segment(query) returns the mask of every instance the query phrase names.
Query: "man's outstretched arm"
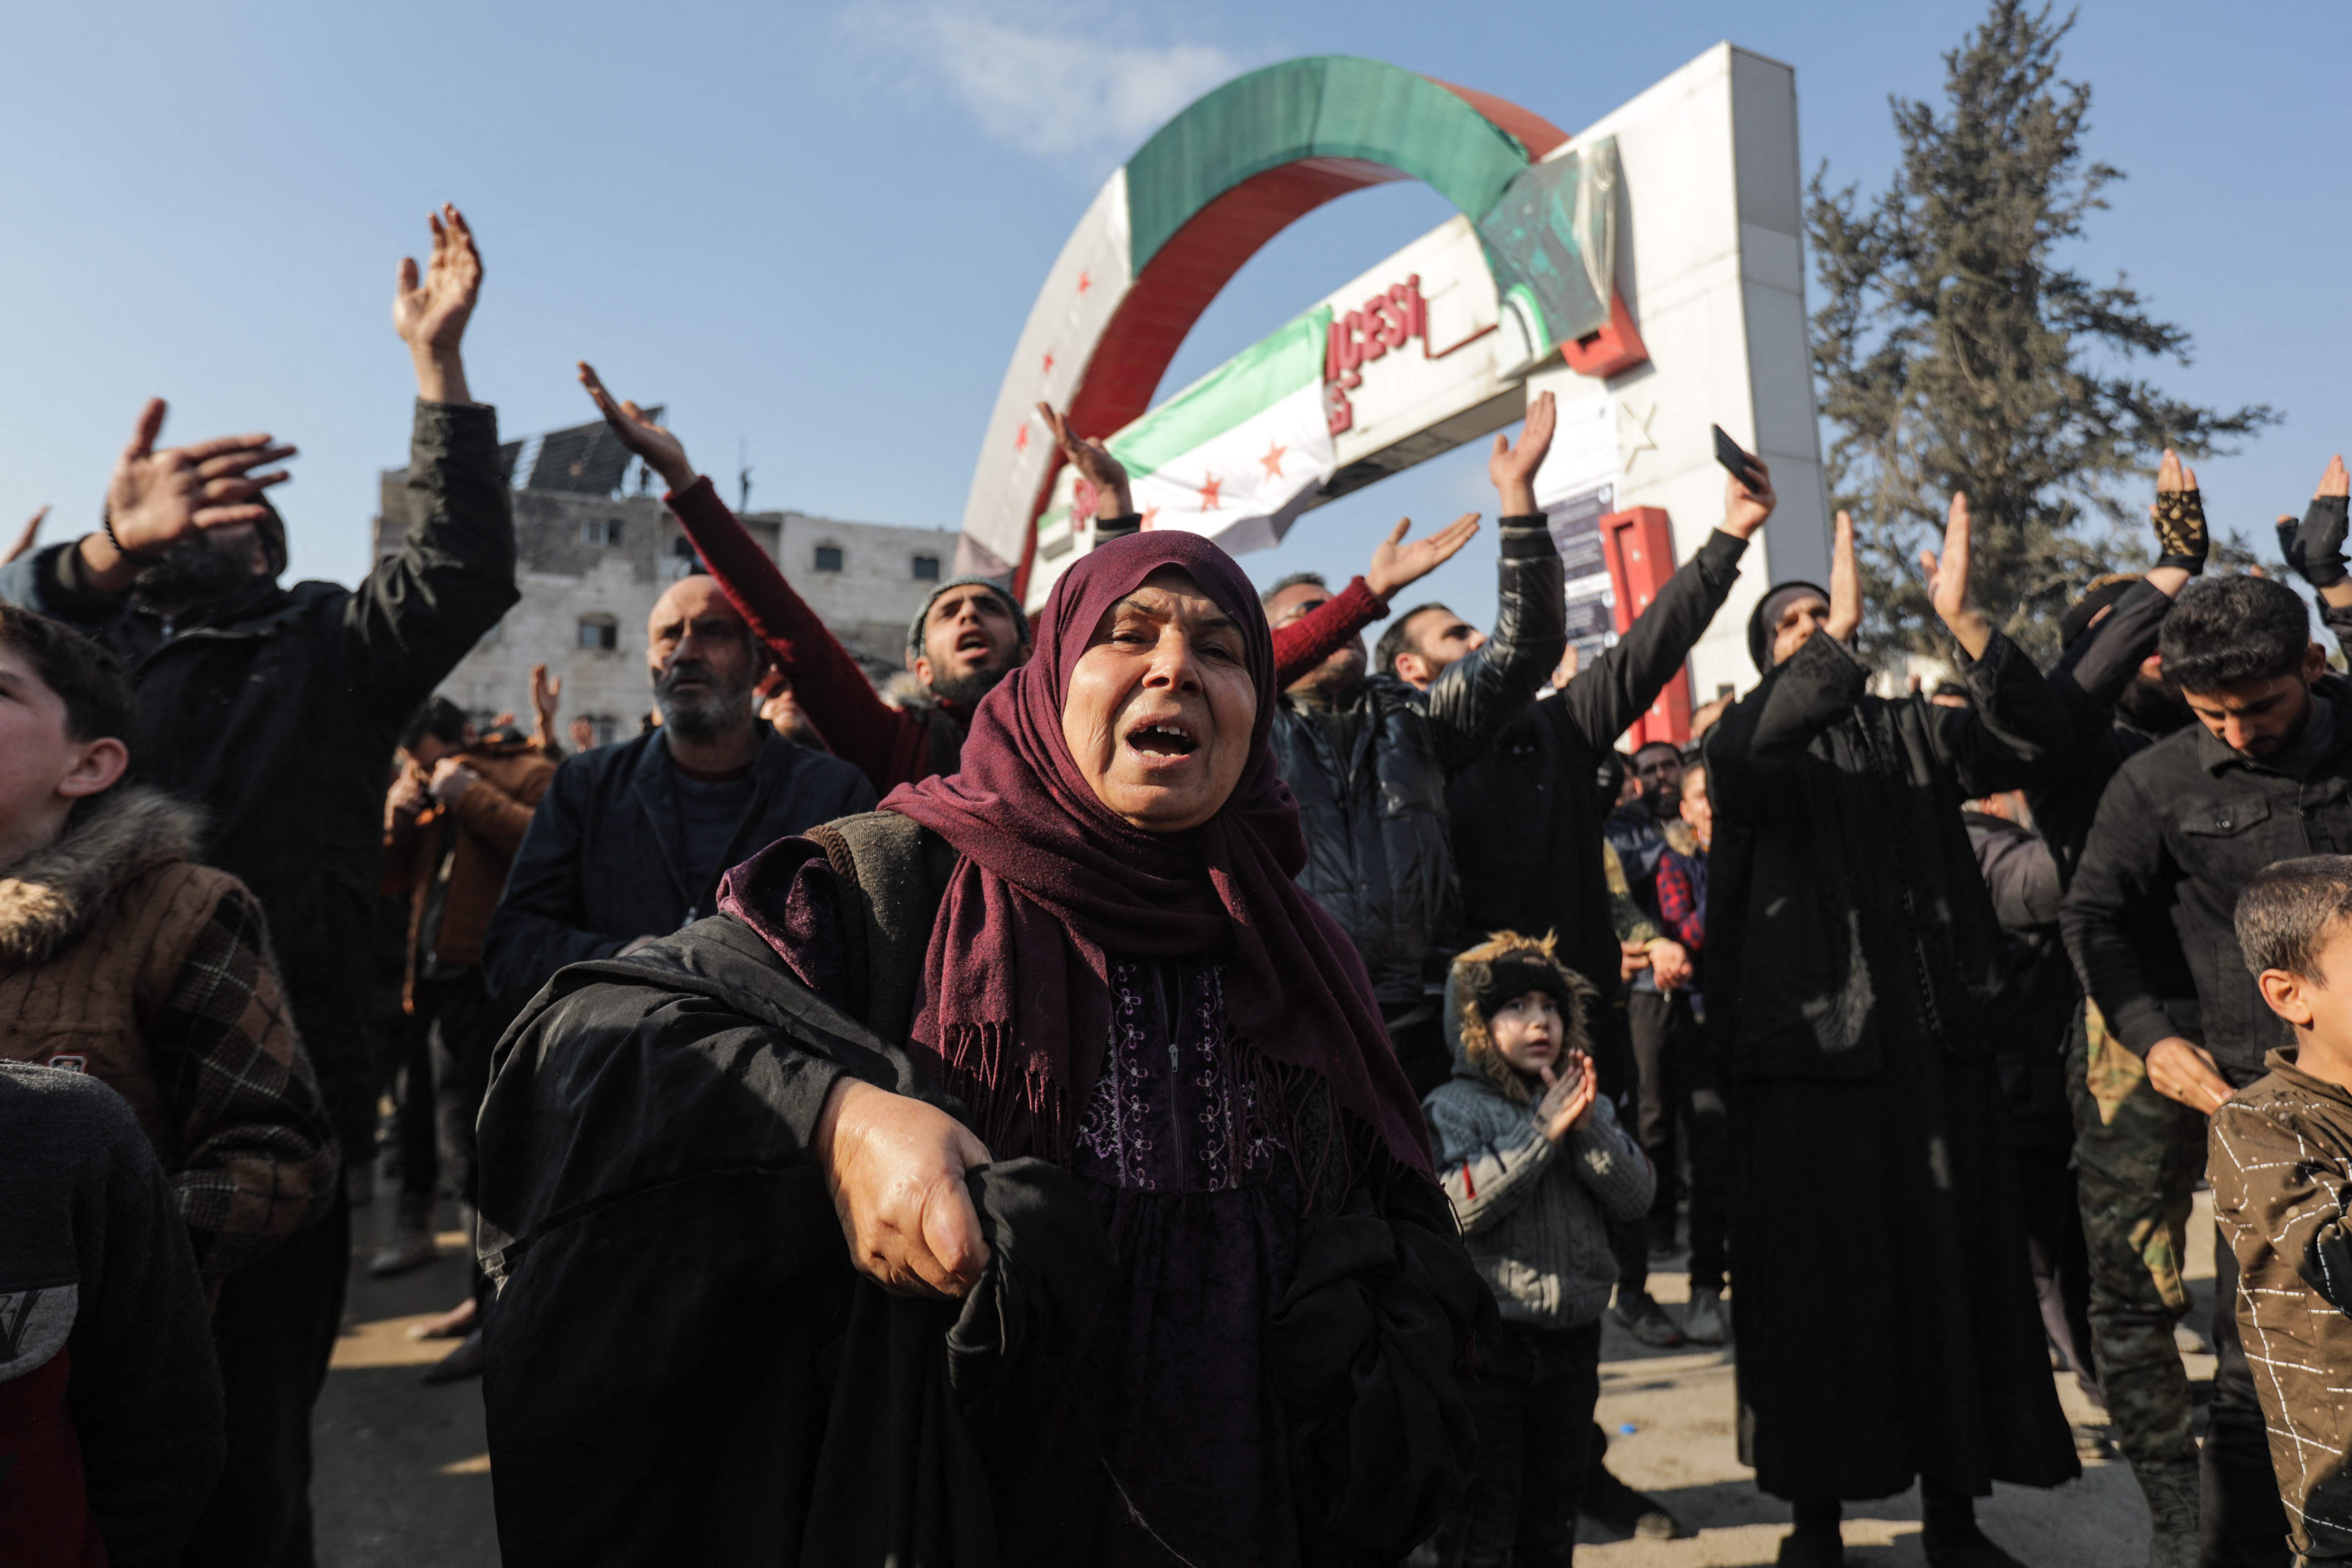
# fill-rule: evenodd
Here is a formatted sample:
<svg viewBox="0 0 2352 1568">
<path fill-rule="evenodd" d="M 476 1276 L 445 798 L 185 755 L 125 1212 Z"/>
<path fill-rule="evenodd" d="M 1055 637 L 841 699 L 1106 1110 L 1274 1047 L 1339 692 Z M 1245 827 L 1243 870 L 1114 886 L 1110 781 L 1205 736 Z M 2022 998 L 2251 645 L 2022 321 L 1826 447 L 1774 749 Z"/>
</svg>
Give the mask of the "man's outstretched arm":
<svg viewBox="0 0 2352 1568">
<path fill-rule="evenodd" d="M 346 605 L 346 632 L 357 675 L 375 712 L 390 723 L 404 719 L 518 600 L 511 490 L 499 465 L 496 411 L 471 400 L 460 345 L 484 277 L 481 258 L 463 215 L 446 205 L 430 219 L 434 248 L 422 277 L 413 258 L 400 261 L 393 311 L 395 328 L 409 348 L 419 388 L 406 486 L 409 524 L 396 552 L 380 562 Z"/>
<path fill-rule="evenodd" d="M 206 531 L 255 525 L 269 515 L 261 493 L 290 477 L 284 469 L 253 472 L 296 453 L 264 432 L 211 438 L 181 447 L 157 448 L 168 409 L 162 398 L 148 400 L 110 479 L 101 531 L 12 560 L 0 569 L 0 599 L 83 627 L 100 626 L 116 616 L 142 568 L 177 543 Z"/>
<path fill-rule="evenodd" d="M 1421 540 L 1405 542 L 1410 519 L 1402 520 L 1374 552 L 1367 573 L 1351 580 L 1343 591 L 1292 621 L 1272 629 L 1276 688 L 1282 690 L 1304 677 L 1372 623 L 1388 616 L 1392 596 L 1455 555 L 1477 531 L 1478 513 L 1466 513 L 1446 527 Z"/>
<path fill-rule="evenodd" d="M 1748 480 L 1727 479 L 1725 520 L 1691 559 L 1681 566 L 1618 643 L 1569 680 L 1559 698 L 1591 748 L 1605 752 L 1645 712 L 1675 674 L 1685 668 L 1691 649 L 1707 628 L 1738 578 L 1739 562 L 1750 538 L 1764 523 L 1778 503 L 1768 468 L 1759 460 Z"/>
<path fill-rule="evenodd" d="M 1566 647 L 1563 569 L 1546 519 L 1533 500 L 1532 482 L 1551 441 L 1556 419 L 1553 395 L 1547 392 L 1534 399 L 1517 446 L 1497 433 L 1488 468 L 1500 498 L 1497 607 L 1494 636 L 1486 645 L 1447 668 L 1428 689 L 1425 710 L 1448 770 L 1461 768 L 1483 752 L 1493 737 L 1526 710 L 1559 663 Z"/>
<path fill-rule="evenodd" d="M 722 592 L 793 680 L 795 699 L 836 753 L 863 771 L 881 793 L 929 772 L 928 733 L 921 717 L 891 708 L 877 694 L 861 668 L 720 499 L 708 477 L 698 473 L 676 435 L 646 419 L 637 405 L 614 399 L 583 361 L 579 378 L 623 444 L 661 475 L 668 490 L 664 499 Z"/>
</svg>

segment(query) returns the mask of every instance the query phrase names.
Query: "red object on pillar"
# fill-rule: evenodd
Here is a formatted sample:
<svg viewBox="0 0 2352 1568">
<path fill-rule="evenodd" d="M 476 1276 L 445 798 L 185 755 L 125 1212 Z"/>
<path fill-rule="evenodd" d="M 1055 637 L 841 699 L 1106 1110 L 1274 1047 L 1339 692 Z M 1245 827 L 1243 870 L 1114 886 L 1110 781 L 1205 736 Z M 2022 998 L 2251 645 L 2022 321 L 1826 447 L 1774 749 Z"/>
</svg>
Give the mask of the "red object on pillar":
<svg viewBox="0 0 2352 1568">
<path fill-rule="evenodd" d="M 1612 290 L 1609 322 L 1596 331 L 1559 345 L 1567 367 L 1581 374 L 1597 377 L 1611 376 L 1649 361 L 1649 355 L 1621 295 Z"/>
<path fill-rule="evenodd" d="M 1615 629 L 1621 637 L 1630 631 L 1636 617 L 1648 608 L 1675 571 L 1670 517 L 1664 509 L 1643 507 L 1602 516 L 1598 524 L 1606 565 L 1613 588 Z M 1625 739 L 1633 748 L 1658 740 L 1680 746 L 1689 741 L 1692 707 L 1687 667 L 1675 674 L 1642 717 L 1628 731 Z"/>
</svg>

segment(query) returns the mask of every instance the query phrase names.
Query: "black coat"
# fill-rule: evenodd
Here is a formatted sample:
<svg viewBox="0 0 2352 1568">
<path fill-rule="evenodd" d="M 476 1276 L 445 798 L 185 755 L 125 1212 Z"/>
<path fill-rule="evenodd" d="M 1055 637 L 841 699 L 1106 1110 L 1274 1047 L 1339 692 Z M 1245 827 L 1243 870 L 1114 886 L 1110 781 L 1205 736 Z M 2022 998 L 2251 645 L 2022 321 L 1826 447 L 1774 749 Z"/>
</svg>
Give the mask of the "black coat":
<svg viewBox="0 0 2352 1568">
<path fill-rule="evenodd" d="M 1382 673 L 1372 676 L 1349 706 L 1353 742 L 1343 757 L 1332 719 L 1283 698 L 1271 733 L 1280 773 L 1298 802 L 1309 858 L 1297 883 L 1328 910 L 1355 942 L 1384 1005 L 1413 1002 L 1423 994 L 1425 961 L 1459 940 L 1461 902 L 1448 827 L 1447 781 L 1477 759 L 1526 708 L 1565 650 L 1562 567 L 1543 517 L 1503 519 L 1496 626 L 1491 641 L 1443 671 L 1424 693 Z"/>
<path fill-rule="evenodd" d="M 371 976 L 371 899 L 380 876 L 383 804 L 397 731 L 435 688 L 517 599 L 510 491 L 499 467 L 495 411 L 485 405 L 417 403 L 407 485 L 411 526 L 357 590 L 317 581 L 282 588 L 273 581 L 169 622 L 120 599 L 78 590 L 63 544 L 0 569 L 0 595 L 86 630 L 124 658 L 138 689 L 130 775 L 204 807 L 213 826 L 205 860 L 240 878 L 260 900 L 289 1000 L 340 1134 L 351 1148 L 367 1145 L 374 1110 L 367 1014 Z"/>
<path fill-rule="evenodd" d="M 2332 674 L 2315 685 L 2315 695 L 2334 708 L 2333 750 L 2302 780 L 2242 757 L 2200 724 L 2190 725 L 2131 757 L 2118 771 L 2103 801 L 2063 907 L 2062 923 L 2073 962 L 2114 1037 L 2138 1055 L 2168 1036 L 2185 1034 L 2164 1003 L 2179 992 L 2162 986 L 2135 937 L 2137 913 L 2150 910 L 2167 915 L 2191 973 L 2202 1016 L 2202 1042 L 2222 1066 L 2259 1076 L 2266 1051 L 2285 1043 L 2285 1026 L 2268 1008 L 2241 957 L 2233 926 L 2236 900 L 2253 874 L 2277 860 L 2310 855 L 2352 853 L 2352 682 Z"/>
<path fill-rule="evenodd" d="M 1986 1007 L 1999 991 L 2002 938 L 1958 813 L 1963 799 L 2027 784 L 2065 744 L 2064 718 L 2032 664 L 1997 634 L 1983 660 L 1964 662 L 1973 711 L 1865 696 L 1865 668 L 1826 635 L 1816 635 L 1723 716 L 1706 742 L 1715 825 L 1707 910 L 1709 1021 L 1726 1068 L 1731 1237 L 1738 1270 L 1742 1447 L 1764 1489 L 1792 1499 L 1872 1499 L 1904 1489 L 1915 1477 L 1973 1496 L 1995 1479 L 2049 1486 L 2077 1473 L 2072 1440 L 2052 1384 L 2017 1209 Z"/>
<path fill-rule="evenodd" d="M 503 1549 L 509 1564 L 809 1563 L 825 1568 L 972 1568 L 1087 1561 L 1046 1542 L 1100 1518 L 1107 1469 L 1090 1438 L 1087 1399 L 1067 1394 L 1109 1269 L 1092 1205 L 1052 1201 L 1070 1178 L 1033 1160 L 985 1167 L 987 1184 L 1012 1181 L 1055 1212 L 974 1189 L 992 1248 L 1027 1268 L 990 1270 L 961 1305 L 889 1299 L 854 1271 L 812 1142 L 828 1093 L 845 1077 L 958 1109 L 929 1088 L 902 1034 L 951 854 L 877 855 L 903 839 L 870 818 L 839 826 L 826 855 L 855 839 L 856 911 L 841 917 L 856 1017 L 808 989 L 766 940 L 731 915 L 704 920 L 627 957 L 570 965 L 544 988 L 499 1045 L 479 1121 L 482 1260 L 498 1287 L 484 1390 Z M 1474 1331 L 1492 1328 L 1492 1308 L 1433 1182 L 1398 1171 L 1385 1184 L 1356 1172 L 1344 1205 L 1307 1230 L 1267 1331 L 1268 1395 L 1284 1401 L 1303 1527 L 1321 1526 L 1310 1564 L 1396 1561 L 1428 1531 L 1465 1473 L 1470 1420 L 1454 1376 Z M 1344 1555 L 1331 1543 L 1369 1537 L 1383 1549 Z"/>
<path fill-rule="evenodd" d="M 2124 590 L 2107 614 L 2063 654 L 2048 677 L 2049 687 L 2066 712 L 2073 742 L 2067 764 L 2049 771 L 2027 792 L 2035 824 L 2054 857 L 2062 886 L 2071 880 L 2105 787 L 2123 763 L 2187 719 L 2154 731 L 2118 711 L 2117 704 L 2157 645 L 2161 625 L 2173 605 L 2171 598 L 2143 581 Z"/>
<path fill-rule="evenodd" d="M 2055 856 L 2037 831 L 1973 809 L 1961 814 L 2004 937 L 2003 975 L 1989 1021 L 2013 1135 L 2019 1143 L 2063 1149 L 2073 1146 L 2072 1111 L 2064 1080 L 2064 1059 L 2080 992 L 2056 922 L 2062 894 Z"/>
<path fill-rule="evenodd" d="M 1559 958 L 1611 997 L 1620 990 L 1618 952 L 1601 851 L 1605 808 L 1593 783 L 1619 737 L 1639 719 L 1685 662 L 1736 582 L 1746 542 L 1717 531 L 1674 575 L 1620 642 L 1578 673 L 1559 694 L 1530 705 L 1484 755 L 1456 775 L 1447 793 L 1466 927 L 1476 933 L 1510 930 L 1536 937 L 1557 931 Z"/>
<path fill-rule="evenodd" d="M 872 784 L 852 763 L 785 740 L 761 724 L 752 795 L 709 885 L 688 887 L 673 764 L 662 730 L 566 759 L 534 813 L 485 936 L 484 961 L 493 990 L 505 995 L 529 996 L 566 963 L 610 956 L 636 937 L 671 932 L 715 911 L 718 876 L 768 845 L 834 818 L 869 810 L 876 802 Z"/>
</svg>

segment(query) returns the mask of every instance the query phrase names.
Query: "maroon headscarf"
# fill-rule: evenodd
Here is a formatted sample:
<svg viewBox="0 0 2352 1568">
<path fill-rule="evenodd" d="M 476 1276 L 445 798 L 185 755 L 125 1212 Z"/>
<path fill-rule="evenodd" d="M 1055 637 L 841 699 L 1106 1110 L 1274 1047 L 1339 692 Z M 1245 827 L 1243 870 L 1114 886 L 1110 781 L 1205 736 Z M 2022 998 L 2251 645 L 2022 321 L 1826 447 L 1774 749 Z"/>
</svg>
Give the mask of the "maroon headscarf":
<svg viewBox="0 0 2352 1568">
<path fill-rule="evenodd" d="M 1034 653 L 978 705 L 958 773 L 899 786 L 880 804 L 941 835 L 961 855 L 932 931 L 912 1043 L 936 1056 L 982 1125 L 1031 1146 L 995 1152 L 1045 1152 L 1067 1144 L 1073 1107 L 1084 1107 L 1104 1058 L 1111 1023 L 1106 953 L 1152 958 L 1223 956 L 1226 1019 L 1242 1047 L 1269 1063 L 1310 1071 L 1405 1164 L 1427 1173 L 1431 1163 L 1421 1110 L 1389 1043 L 1365 968 L 1347 934 L 1291 879 L 1306 861 L 1297 805 L 1278 774 L 1269 738 L 1276 701 L 1271 635 L 1251 584 L 1222 548 L 1196 534 L 1170 531 L 1130 534 L 1091 552 L 1060 578 L 1037 620 Z M 1149 834 L 1117 816 L 1097 798 L 1066 748 L 1061 720 L 1069 678 L 1106 611 L 1159 569 L 1179 568 L 1241 626 L 1258 701 L 1248 761 L 1234 794 L 1208 823 L 1182 834 Z"/>
</svg>

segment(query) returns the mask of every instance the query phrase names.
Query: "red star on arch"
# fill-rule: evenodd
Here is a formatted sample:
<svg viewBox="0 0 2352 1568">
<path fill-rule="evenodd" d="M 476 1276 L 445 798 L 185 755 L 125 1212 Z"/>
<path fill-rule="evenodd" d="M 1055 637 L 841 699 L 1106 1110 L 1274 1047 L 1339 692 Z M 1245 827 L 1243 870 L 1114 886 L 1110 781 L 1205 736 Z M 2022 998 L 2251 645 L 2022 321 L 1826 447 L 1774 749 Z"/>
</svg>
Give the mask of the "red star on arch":
<svg viewBox="0 0 2352 1568">
<path fill-rule="evenodd" d="M 1015 442 L 1016 451 L 1024 451 L 1029 442 L 1029 431 L 1025 421 L 1017 429 Z"/>
<path fill-rule="evenodd" d="M 1045 353 L 1043 359 L 1043 372 L 1050 374 L 1055 363 L 1055 357 L 1050 351 Z"/>
<path fill-rule="evenodd" d="M 1087 271 L 1082 270 L 1078 277 L 1076 283 L 1076 291 L 1082 295 L 1089 289 L 1091 282 L 1090 278 Z"/>
<path fill-rule="evenodd" d="M 1199 491 L 1203 510 L 1218 510 L 1222 481 L 1213 475 L 1206 475 Z"/>
<path fill-rule="evenodd" d="M 1269 478 L 1277 479 L 1282 478 L 1281 460 L 1288 449 L 1280 444 L 1270 442 L 1269 453 L 1256 460 L 1265 468 Z"/>
</svg>

